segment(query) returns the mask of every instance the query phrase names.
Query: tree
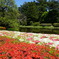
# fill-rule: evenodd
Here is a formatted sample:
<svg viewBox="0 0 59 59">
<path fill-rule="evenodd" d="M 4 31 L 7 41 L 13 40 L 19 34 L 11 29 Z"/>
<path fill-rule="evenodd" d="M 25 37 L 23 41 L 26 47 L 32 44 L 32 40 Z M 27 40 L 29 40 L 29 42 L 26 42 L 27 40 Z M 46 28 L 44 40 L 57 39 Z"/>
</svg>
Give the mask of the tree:
<svg viewBox="0 0 59 59">
<path fill-rule="evenodd" d="M 59 11 L 59 3 L 55 1 L 47 2 L 46 0 L 37 0 L 37 5 L 40 13 L 39 13 L 39 19 L 40 19 L 40 22 L 50 22 L 53 23 L 55 19 L 55 22 L 57 22 L 57 18 L 59 19 L 59 16 L 57 17 L 58 14 L 57 11 Z M 50 13 L 51 11 L 52 13 Z M 54 13 L 55 13 L 55 16 Z M 47 10 L 49 10 L 47 11 Z M 45 19 L 47 19 L 45 20 Z M 47 12 L 46 12 L 47 11 Z M 49 11 L 49 12 L 48 11 Z M 40 14 L 41 14 L 41 15 Z M 53 19 L 53 20 L 52 20 Z M 52 20 L 52 21 L 51 21 Z"/>
<path fill-rule="evenodd" d="M 22 14 L 24 14 L 27 17 L 27 25 L 30 25 L 31 23 L 34 23 L 34 22 L 47 22 L 48 24 L 49 22 L 53 24 L 55 22 L 59 21 L 59 17 L 57 12 L 59 11 L 59 3 L 55 1 L 48 2 L 46 0 L 37 0 L 33 2 L 24 3 L 23 5 L 21 5 L 21 7 L 19 7 L 19 11 L 21 11 Z M 54 15 L 54 13 L 56 14 Z M 51 13 L 52 13 L 52 14 Z M 51 16 L 52 16 L 52 17 Z M 53 20 L 52 19 L 53 19 Z M 58 20 L 57 19 L 58 19 Z M 52 20 L 52 21 L 51 20 Z"/>
<path fill-rule="evenodd" d="M 42 16 L 43 19 L 40 21 L 43 21 L 45 23 L 52 23 L 53 26 L 53 23 L 56 23 L 58 19 L 59 15 L 58 11 L 56 10 L 51 10 L 51 11 L 43 13 Z"/>
<path fill-rule="evenodd" d="M 46 0 L 37 0 L 37 5 L 39 9 L 39 11 L 43 12 L 47 10 L 46 7 L 47 9 L 47 4 Z"/>
<path fill-rule="evenodd" d="M 14 0 L 0 0 L 0 26 L 4 26 L 8 28 L 9 25 L 11 25 L 11 23 L 14 23 L 13 21 L 15 21 L 15 23 L 18 23 L 17 17 L 18 18 L 19 14 L 17 6 L 15 4 Z M 14 26 L 15 29 L 16 25 Z M 12 27 L 13 25 L 9 27 Z M 10 22 L 10 24 L 8 24 Z M 15 20 L 16 20 L 16 21 Z M 10 21 L 11 21 L 11 22 Z"/>
<path fill-rule="evenodd" d="M 59 10 L 59 2 L 55 1 L 50 1 L 52 2 L 47 2 L 48 8 L 50 10 L 54 9 Z"/>
<path fill-rule="evenodd" d="M 27 25 L 27 17 L 24 15 L 22 13 L 18 19 L 21 26 L 22 25 L 24 25 L 22 26 Z"/>
<path fill-rule="evenodd" d="M 20 7 L 21 14 L 22 12 L 26 17 L 27 15 L 27 24 L 29 25 L 31 20 L 32 21 L 34 22 L 38 20 L 38 10 L 36 5 L 35 2 L 29 2 L 24 4 Z"/>
<path fill-rule="evenodd" d="M 41 16 L 40 23 L 42 23 L 46 22 L 47 20 L 45 22 L 46 17 L 47 17 L 48 13 L 46 10 Z"/>
<path fill-rule="evenodd" d="M 46 0 L 35 0 L 37 1 L 36 4 L 38 8 L 39 12 L 38 16 L 39 14 L 39 19 L 38 17 L 39 21 L 41 21 L 41 17 L 44 12 L 47 11 L 47 5 L 48 7 Z"/>
<path fill-rule="evenodd" d="M 0 14 L 1 12 L 0 17 L 5 17 L 6 16 L 10 18 L 11 18 L 12 15 L 14 19 L 16 15 L 17 17 L 18 13 L 17 6 L 15 4 L 14 0 L 0 0 Z"/>
</svg>

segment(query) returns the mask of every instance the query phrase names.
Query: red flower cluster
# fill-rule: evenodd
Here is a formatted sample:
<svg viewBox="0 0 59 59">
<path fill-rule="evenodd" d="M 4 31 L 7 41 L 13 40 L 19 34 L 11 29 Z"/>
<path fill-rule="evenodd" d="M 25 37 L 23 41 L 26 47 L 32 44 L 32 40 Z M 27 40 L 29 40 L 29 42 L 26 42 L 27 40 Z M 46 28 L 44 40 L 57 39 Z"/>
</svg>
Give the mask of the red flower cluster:
<svg viewBox="0 0 59 59">
<path fill-rule="evenodd" d="M 53 49 L 48 46 L 42 45 L 31 44 L 22 42 L 18 42 L 18 44 L 16 39 L 13 39 L 4 37 L 0 37 L 0 43 L 1 41 L 0 48 L 0 59 L 59 59 L 59 50 L 55 50 L 53 47 Z"/>
<path fill-rule="evenodd" d="M 1 30 L 6 30 L 6 27 L 0 27 Z"/>
</svg>

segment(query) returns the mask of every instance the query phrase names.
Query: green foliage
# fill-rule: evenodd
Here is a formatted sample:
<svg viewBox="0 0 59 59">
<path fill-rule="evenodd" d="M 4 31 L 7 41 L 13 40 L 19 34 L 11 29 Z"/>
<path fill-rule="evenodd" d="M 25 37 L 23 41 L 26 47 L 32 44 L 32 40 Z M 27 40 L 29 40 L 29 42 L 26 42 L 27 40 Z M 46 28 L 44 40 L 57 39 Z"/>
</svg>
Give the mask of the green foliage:
<svg viewBox="0 0 59 59">
<path fill-rule="evenodd" d="M 38 17 L 39 17 L 38 14 L 39 13 L 36 5 L 35 2 L 29 2 L 24 4 L 19 8 L 22 13 L 26 16 L 27 16 L 27 24 L 30 24 L 30 21 L 35 21 L 33 22 L 37 21 Z"/>
<path fill-rule="evenodd" d="M 46 10 L 41 16 L 40 22 L 44 22 L 46 20 L 44 20 L 46 17 L 48 13 Z"/>
<path fill-rule="evenodd" d="M 19 12 L 20 10 L 22 14 L 24 14 L 27 18 L 27 25 L 31 25 L 31 20 L 34 24 L 34 22 L 39 22 L 50 23 L 59 22 L 59 18 L 58 13 L 59 15 L 58 11 L 59 13 L 59 3 L 55 1 L 53 2 L 54 1 L 48 2 L 45 0 L 37 0 L 34 2 L 29 2 L 25 3 L 20 7 L 19 8 Z"/>
<path fill-rule="evenodd" d="M 18 19 L 21 26 L 22 25 L 24 25 L 22 26 L 27 25 L 27 17 L 24 15 L 22 13 Z"/>
<path fill-rule="evenodd" d="M 55 23 L 53 24 L 55 27 L 59 27 L 59 23 Z"/>
<path fill-rule="evenodd" d="M 17 20 L 20 15 L 17 7 L 15 4 L 14 0 L 0 0 L 0 26 L 6 27 L 7 29 L 12 30 L 19 30 L 19 24 L 18 20 Z"/>
<path fill-rule="evenodd" d="M 37 0 L 37 4 L 39 11 L 43 12 L 46 11 L 47 6 L 48 6 L 46 1 L 44 0 Z"/>
<path fill-rule="evenodd" d="M 17 6 L 15 4 L 14 0 L 0 0 L 0 14 L 1 12 L 0 17 L 3 17 L 8 16 L 6 17 L 10 16 L 13 16 L 15 19 L 15 17 L 17 14 Z"/>
<path fill-rule="evenodd" d="M 11 20 L 4 17 L 1 17 L 0 20 L 0 26 L 6 27 L 7 29 L 10 28 L 14 28 L 11 30 L 15 29 L 13 30 L 19 30 L 19 25 L 16 19 L 13 19 Z"/>
<path fill-rule="evenodd" d="M 59 15 L 58 11 L 56 10 L 51 10 L 51 11 L 43 13 L 42 16 L 42 22 L 49 23 L 53 23 L 57 22 Z"/>
<path fill-rule="evenodd" d="M 18 24 L 17 20 L 14 19 L 14 22 L 13 20 L 9 21 L 9 25 L 8 23 L 9 27 L 8 30 L 16 30 L 14 31 L 19 30 L 19 22 Z"/>
<path fill-rule="evenodd" d="M 41 17 L 45 17 L 46 16 L 48 12 L 46 10 L 42 15 Z"/>
<path fill-rule="evenodd" d="M 50 10 L 54 9 L 59 10 L 59 3 L 55 1 L 51 2 L 47 2 L 48 8 Z"/>
<path fill-rule="evenodd" d="M 34 26 L 39 26 L 41 24 L 39 22 L 35 22 L 30 25 Z"/>
<path fill-rule="evenodd" d="M 38 17 L 38 12 L 36 4 L 33 2 L 27 2 L 29 3 L 25 3 L 25 4 L 21 6 L 21 12 L 25 14 L 27 17 L 31 17 L 37 19 Z"/>
</svg>

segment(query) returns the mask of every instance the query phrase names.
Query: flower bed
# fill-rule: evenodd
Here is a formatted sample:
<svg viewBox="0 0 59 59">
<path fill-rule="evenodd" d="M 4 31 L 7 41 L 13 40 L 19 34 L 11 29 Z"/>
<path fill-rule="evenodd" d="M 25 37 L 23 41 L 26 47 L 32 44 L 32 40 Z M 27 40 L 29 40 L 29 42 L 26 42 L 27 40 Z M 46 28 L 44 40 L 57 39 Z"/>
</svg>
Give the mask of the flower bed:
<svg viewBox="0 0 59 59">
<path fill-rule="evenodd" d="M 32 43 L 42 45 L 42 44 L 49 45 L 51 47 L 56 47 L 54 48 L 59 49 L 59 35 L 55 34 L 47 34 L 35 33 L 30 33 L 22 32 L 10 31 L 0 31 L 0 36 L 6 36 L 10 37 L 15 38 L 22 42 Z"/>
<path fill-rule="evenodd" d="M 9 38 L 2 36 L 0 36 L 0 59 L 59 59 L 59 50 L 54 49 L 56 48 L 50 48 L 49 46 L 42 44 L 44 45 L 39 45 L 31 43 L 30 45 L 30 43 L 20 42 L 16 39 Z"/>
</svg>

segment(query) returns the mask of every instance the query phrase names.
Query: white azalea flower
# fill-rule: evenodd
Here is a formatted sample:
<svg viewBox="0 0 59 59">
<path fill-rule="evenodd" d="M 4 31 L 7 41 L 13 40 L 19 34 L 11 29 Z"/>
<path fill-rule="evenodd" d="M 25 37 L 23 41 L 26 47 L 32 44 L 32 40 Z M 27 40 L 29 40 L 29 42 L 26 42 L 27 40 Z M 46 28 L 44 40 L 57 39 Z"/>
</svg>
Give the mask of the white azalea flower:
<svg viewBox="0 0 59 59">
<path fill-rule="evenodd" d="M 42 42 L 48 43 L 51 42 L 52 44 L 53 41 L 47 38 L 43 38 L 45 39 L 42 39 Z"/>
<path fill-rule="evenodd" d="M 59 45 L 59 41 L 55 41 L 53 42 L 56 48 L 57 45 Z"/>
<path fill-rule="evenodd" d="M 24 39 L 19 39 L 19 41 L 24 41 Z"/>
<path fill-rule="evenodd" d="M 32 38 L 35 40 L 39 40 L 39 38 L 37 37 Z"/>
<path fill-rule="evenodd" d="M 36 42 L 29 41 L 29 43 L 34 43 Z"/>
</svg>

